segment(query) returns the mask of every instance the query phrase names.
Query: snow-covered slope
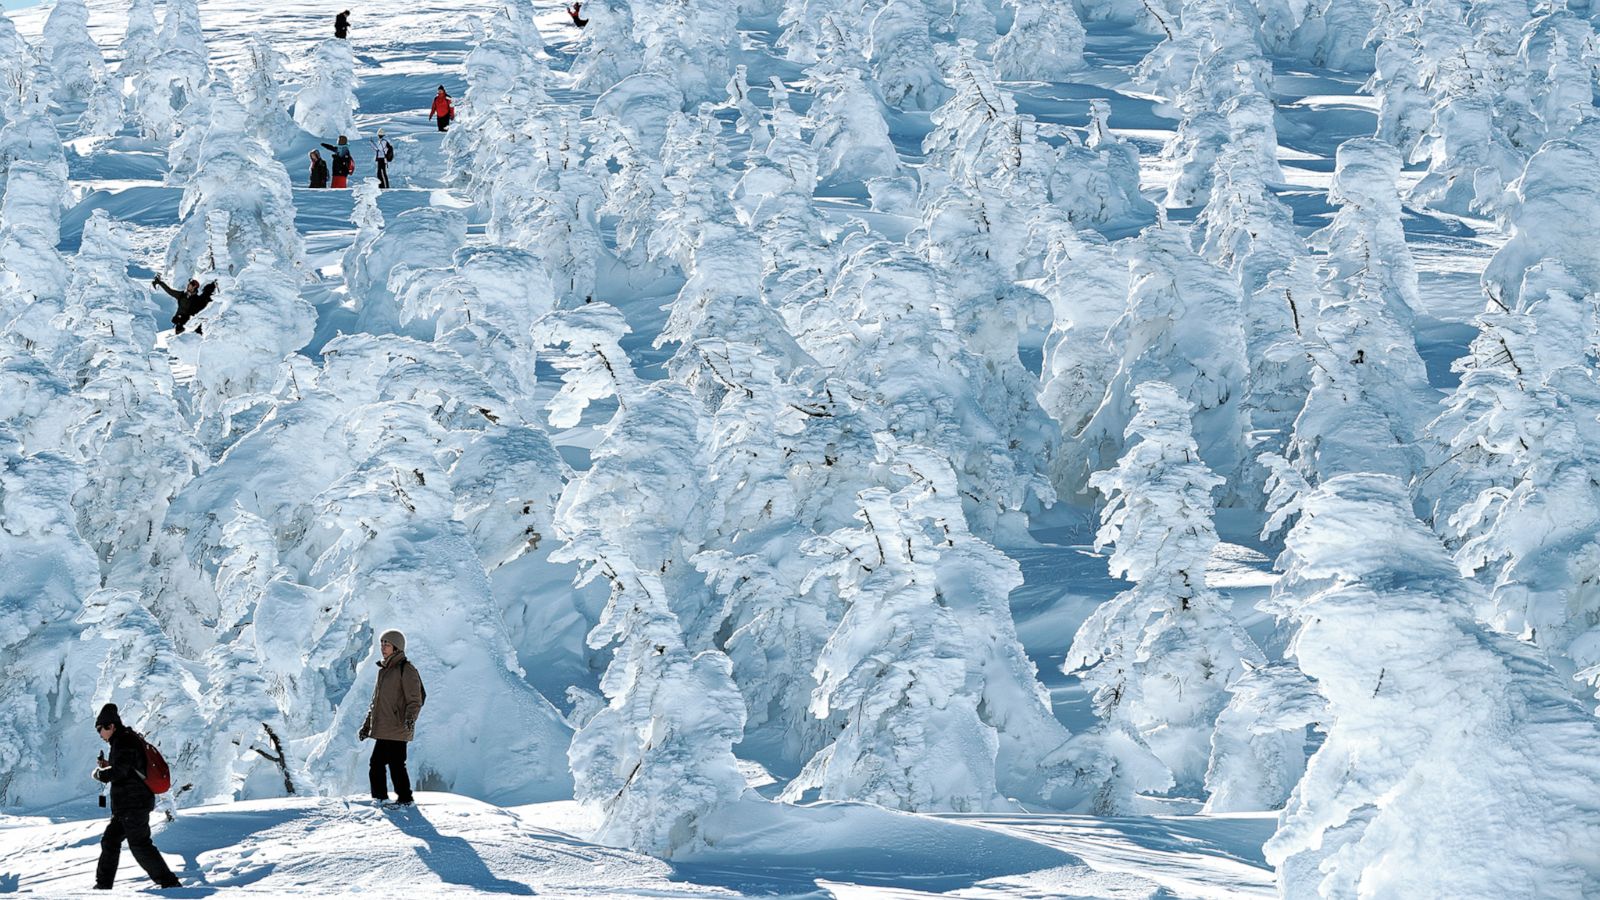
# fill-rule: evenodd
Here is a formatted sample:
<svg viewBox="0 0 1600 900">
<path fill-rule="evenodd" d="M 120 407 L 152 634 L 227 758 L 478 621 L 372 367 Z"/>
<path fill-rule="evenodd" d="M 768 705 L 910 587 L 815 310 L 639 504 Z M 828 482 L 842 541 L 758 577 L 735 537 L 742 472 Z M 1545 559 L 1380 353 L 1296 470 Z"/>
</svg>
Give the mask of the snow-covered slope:
<svg viewBox="0 0 1600 900">
<path fill-rule="evenodd" d="M 330 7 L 292 0 L 101 1 L 19 4 L 1 26 L 0 305 L 0 810 L 0 890 L 74 895 L 88 880 L 99 819 L 81 784 L 94 705 L 114 698 L 175 764 L 182 810 L 156 837 L 191 890 L 319 895 L 392 889 L 575 896 L 1208 897 L 1411 889 L 1483 894 L 1447 849 L 1560 818 L 1562 836 L 1595 833 L 1589 679 L 1600 680 L 1597 310 L 1595 32 L 1588 6 L 1220 0 L 747 0 L 734 4 L 591 0 L 582 32 L 557 3 L 376 0 L 353 10 L 350 41 L 333 41 Z M 1426 796 L 1470 801 L 1496 774 L 1434 763 L 1458 744 L 1402 729 L 1406 711 L 1448 719 L 1458 693 L 1552 739 L 1497 742 L 1494 721 L 1468 736 L 1503 753 L 1502 779 L 1555 770 L 1539 802 L 1442 824 L 1432 857 L 1397 867 L 1392 835 L 1428 827 Z M 430 695 L 410 756 L 420 807 L 389 812 L 359 801 L 377 633 L 402 627 Z M 219 283 L 201 333 L 169 330 L 173 301 L 143 285 L 153 275 Z M 1334 634 L 1316 605 L 1408 593 L 1448 599 L 1434 617 L 1356 613 Z M 1600 869 L 1550 840 L 1516 859 L 1575 897 Z M 342 130 L 355 150 L 354 190 L 308 190 L 307 156 Z M 1441 636 L 1482 646 L 1443 693 L 1422 656 Z M 1393 540 L 1389 564 L 1317 549 L 1339 540 Z M 378 132 L 395 145 L 389 191 L 369 182 Z M 440 86 L 458 105 L 448 136 L 427 118 Z"/>
</svg>

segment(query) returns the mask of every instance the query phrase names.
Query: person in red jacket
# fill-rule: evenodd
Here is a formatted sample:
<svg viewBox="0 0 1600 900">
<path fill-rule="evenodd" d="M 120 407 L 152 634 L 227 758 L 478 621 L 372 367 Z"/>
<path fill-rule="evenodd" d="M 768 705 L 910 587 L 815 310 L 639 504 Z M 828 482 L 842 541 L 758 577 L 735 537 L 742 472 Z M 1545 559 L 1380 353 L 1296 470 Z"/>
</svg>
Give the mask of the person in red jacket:
<svg viewBox="0 0 1600 900">
<path fill-rule="evenodd" d="M 588 19 L 581 17 L 581 13 L 582 1 L 578 2 L 574 2 L 571 6 L 566 8 L 567 13 L 576 27 L 583 28 L 588 24 Z"/>
<path fill-rule="evenodd" d="M 439 132 L 444 132 L 448 130 L 448 126 L 454 112 L 451 100 L 444 86 L 440 85 L 431 105 L 429 119 L 437 119 Z"/>
</svg>

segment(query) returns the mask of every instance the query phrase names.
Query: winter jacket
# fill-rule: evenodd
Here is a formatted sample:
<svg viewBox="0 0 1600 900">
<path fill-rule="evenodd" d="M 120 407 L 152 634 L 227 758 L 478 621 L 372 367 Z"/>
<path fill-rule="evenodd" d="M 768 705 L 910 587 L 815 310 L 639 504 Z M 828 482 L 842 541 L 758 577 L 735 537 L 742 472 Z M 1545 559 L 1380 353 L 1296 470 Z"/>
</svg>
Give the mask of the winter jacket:
<svg viewBox="0 0 1600 900">
<path fill-rule="evenodd" d="M 430 111 L 430 116 L 441 117 L 449 117 L 453 116 L 453 106 L 450 99 L 447 95 L 436 95 L 433 100 Z"/>
<path fill-rule="evenodd" d="M 348 144 L 336 145 L 323 142 L 321 146 L 331 151 L 333 155 L 332 172 L 334 176 L 347 176 L 353 174 L 354 168 L 354 162 Z"/>
<path fill-rule="evenodd" d="M 339 39 L 347 39 L 348 27 L 348 19 L 344 13 L 340 13 L 335 18 L 335 36 Z"/>
<path fill-rule="evenodd" d="M 127 726 L 118 726 L 110 741 L 108 765 L 95 770 L 94 776 L 97 780 L 110 784 L 110 807 L 113 814 L 136 812 L 149 812 L 154 809 L 155 796 L 145 781 L 147 761 L 144 738 Z"/>
<path fill-rule="evenodd" d="M 329 179 L 329 168 L 326 162 L 320 157 L 313 161 L 311 166 L 309 188 L 327 188 Z"/>
<path fill-rule="evenodd" d="M 177 302 L 177 315 L 186 319 L 199 313 L 210 303 L 217 284 L 213 281 L 203 286 L 195 295 L 191 296 L 185 291 L 181 291 L 162 282 L 158 282 L 158 286 Z"/>
<path fill-rule="evenodd" d="M 379 672 L 364 729 L 375 739 L 384 740 L 410 741 L 414 739 L 414 726 L 423 704 L 423 685 L 416 667 L 408 662 L 403 651 L 396 650 L 388 660 L 378 662 Z"/>
</svg>

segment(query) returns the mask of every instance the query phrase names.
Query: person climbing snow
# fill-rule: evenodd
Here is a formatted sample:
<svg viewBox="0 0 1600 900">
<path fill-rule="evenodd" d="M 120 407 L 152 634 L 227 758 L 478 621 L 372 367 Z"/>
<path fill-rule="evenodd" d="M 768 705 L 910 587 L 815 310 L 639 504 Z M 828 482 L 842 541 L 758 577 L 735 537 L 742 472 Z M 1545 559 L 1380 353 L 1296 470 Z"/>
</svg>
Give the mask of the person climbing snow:
<svg viewBox="0 0 1600 900">
<path fill-rule="evenodd" d="M 172 287 L 162 280 L 160 276 L 155 276 L 150 283 L 170 295 L 177 302 L 177 311 L 171 320 L 174 326 L 176 335 L 184 333 L 187 323 L 210 303 L 217 284 L 213 280 L 202 288 L 198 280 L 191 278 L 183 292 Z M 195 334 L 203 334 L 202 325 L 196 325 Z"/>
<path fill-rule="evenodd" d="M 589 20 L 581 17 L 580 15 L 582 4 L 581 0 L 575 2 L 565 10 L 576 27 L 583 28 L 588 24 Z"/>
<path fill-rule="evenodd" d="M 155 806 L 155 794 L 147 782 L 147 752 L 144 738 L 123 724 L 116 704 L 106 703 L 94 721 L 99 737 L 109 745 L 109 759 L 102 753 L 92 774 L 94 779 L 109 786 L 111 817 L 101 840 L 101 852 L 96 871 L 95 890 L 111 890 L 118 867 L 122 844 L 125 840 L 135 861 L 160 888 L 182 887 L 180 882 L 153 843 L 148 819 Z"/>
<path fill-rule="evenodd" d="M 329 183 L 329 169 L 327 163 L 316 149 L 312 149 L 309 155 L 311 165 L 309 179 L 309 187 L 315 189 L 327 188 Z"/>
<path fill-rule="evenodd" d="M 336 15 L 334 27 L 336 39 L 347 39 L 349 25 L 348 18 L 350 14 L 350 10 L 345 10 Z"/>
<path fill-rule="evenodd" d="M 429 116 L 430 120 L 436 118 L 438 123 L 438 131 L 443 132 L 448 131 L 448 125 L 454 114 L 452 102 L 444 86 L 440 85 L 431 106 Z"/>
<path fill-rule="evenodd" d="M 406 638 L 399 630 L 387 630 L 380 637 L 381 661 L 369 711 L 359 733 L 360 740 L 374 739 L 375 743 L 369 766 L 370 785 L 373 798 L 380 801 L 388 801 L 385 769 L 394 786 L 397 805 L 405 806 L 413 804 L 413 795 L 406 765 L 407 743 L 414 739 L 416 720 L 425 701 L 426 693 L 417 669 L 405 656 Z"/>
<path fill-rule="evenodd" d="M 337 146 L 323 142 L 321 146 L 332 151 L 332 178 L 331 187 L 337 189 L 348 188 L 348 178 L 354 171 L 354 164 L 346 136 L 340 135 L 337 139 Z"/>
<path fill-rule="evenodd" d="M 390 185 L 387 169 L 387 164 L 394 159 L 394 149 L 392 145 L 384 136 L 384 132 L 380 129 L 373 144 L 375 153 L 374 157 L 378 180 L 380 189 L 388 189 Z"/>
</svg>

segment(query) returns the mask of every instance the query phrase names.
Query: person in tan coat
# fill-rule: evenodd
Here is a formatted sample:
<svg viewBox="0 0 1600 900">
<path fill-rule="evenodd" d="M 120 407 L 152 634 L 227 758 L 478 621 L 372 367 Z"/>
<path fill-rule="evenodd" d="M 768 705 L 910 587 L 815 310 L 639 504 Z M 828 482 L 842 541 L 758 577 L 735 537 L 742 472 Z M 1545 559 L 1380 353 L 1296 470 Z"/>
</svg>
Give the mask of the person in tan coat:
<svg viewBox="0 0 1600 900">
<path fill-rule="evenodd" d="M 407 743 L 414 739 L 416 720 L 425 701 L 425 691 L 418 671 L 405 657 L 405 636 L 397 630 L 388 630 L 380 637 L 382 658 L 371 705 L 360 732 L 360 739 L 373 738 L 375 742 L 369 769 L 372 796 L 381 802 L 388 799 L 385 771 L 393 782 L 398 805 L 409 805 L 414 802 L 406 765 Z"/>
</svg>

